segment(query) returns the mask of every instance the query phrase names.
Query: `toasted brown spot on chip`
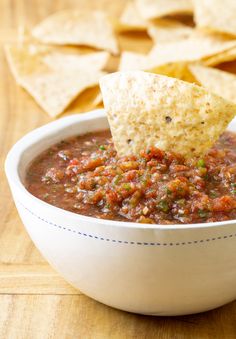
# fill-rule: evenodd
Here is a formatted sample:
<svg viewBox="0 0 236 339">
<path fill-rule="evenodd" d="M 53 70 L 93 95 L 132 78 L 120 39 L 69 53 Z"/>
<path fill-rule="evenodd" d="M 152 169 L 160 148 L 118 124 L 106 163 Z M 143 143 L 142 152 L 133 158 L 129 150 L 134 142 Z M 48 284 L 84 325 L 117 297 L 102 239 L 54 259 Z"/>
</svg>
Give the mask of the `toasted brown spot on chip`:
<svg viewBox="0 0 236 339">
<path fill-rule="evenodd" d="M 168 116 L 166 116 L 165 119 L 167 123 L 170 123 L 172 120 L 172 118 Z"/>
</svg>

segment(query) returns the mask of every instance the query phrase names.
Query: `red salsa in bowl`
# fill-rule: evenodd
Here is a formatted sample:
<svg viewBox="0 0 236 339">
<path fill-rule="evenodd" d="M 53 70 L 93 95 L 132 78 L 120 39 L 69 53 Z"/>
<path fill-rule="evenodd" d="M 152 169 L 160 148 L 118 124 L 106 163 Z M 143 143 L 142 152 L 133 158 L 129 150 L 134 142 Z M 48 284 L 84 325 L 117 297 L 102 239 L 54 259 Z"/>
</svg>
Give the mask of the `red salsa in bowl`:
<svg viewBox="0 0 236 339">
<path fill-rule="evenodd" d="M 67 139 L 51 147 L 38 156 L 30 165 L 27 172 L 25 185 L 29 192 L 40 199 L 53 205 L 76 213 L 103 219 L 156 224 L 185 224 L 231 220 L 236 218 L 236 134 L 231 132 L 224 132 L 212 149 L 202 158 L 184 159 L 181 155 L 163 151 L 154 147 L 141 151 L 138 156 L 133 155 L 122 157 L 118 157 L 111 139 L 110 131 L 106 130 Z"/>
</svg>

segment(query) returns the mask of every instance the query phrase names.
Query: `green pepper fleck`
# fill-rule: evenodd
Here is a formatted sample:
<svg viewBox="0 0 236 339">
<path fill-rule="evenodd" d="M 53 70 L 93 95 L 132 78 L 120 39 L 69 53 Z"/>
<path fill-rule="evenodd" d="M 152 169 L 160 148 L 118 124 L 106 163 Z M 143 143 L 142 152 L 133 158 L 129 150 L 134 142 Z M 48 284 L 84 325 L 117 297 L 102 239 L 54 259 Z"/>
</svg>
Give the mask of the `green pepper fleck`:
<svg viewBox="0 0 236 339">
<path fill-rule="evenodd" d="M 165 213 L 169 211 L 169 206 L 166 200 L 161 200 L 158 204 L 159 209 L 164 212 L 165 212 Z"/>
<path fill-rule="evenodd" d="M 197 163 L 197 167 L 201 167 L 199 168 L 204 167 L 206 166 L 204 159 L 203 161 L 203 159 L 199 159 Z"/>
<path fill-rule="evenodd" d="M 171 190 L 167 187 L 166 186 L 166 191 L 167 195 L 169 195 L 173 193 L 172 190 Z"/>
<path fill-rule="evenodd" d="M 128 183 L 124 183 L 123 186 L 124 189 L 128 191 L 131 189 L 131 185 Z"/>
<path fill-rule="evenodd" d="M 122 177 L 121 175 L 117 175 L 115 178 L 114 183 L 116 186 L 118 184 Z"/>
<path fill-rule="evenodd" d="M 209 193 L 210 198 L 216 198 L 218 195 L 216 192 L 212 191 Z"/>
</svg>

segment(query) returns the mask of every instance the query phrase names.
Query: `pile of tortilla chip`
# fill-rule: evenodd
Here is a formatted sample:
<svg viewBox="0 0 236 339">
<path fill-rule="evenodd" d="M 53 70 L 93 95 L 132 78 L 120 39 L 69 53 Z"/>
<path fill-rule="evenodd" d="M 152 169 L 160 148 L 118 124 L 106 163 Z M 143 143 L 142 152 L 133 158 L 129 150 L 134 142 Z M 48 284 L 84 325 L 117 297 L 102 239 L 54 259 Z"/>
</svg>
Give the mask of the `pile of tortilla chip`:
<svg viewBox="0 0 236 339">
<path fill-rule="evenodd" d="M 235 101 L 233 94 L 236 81 L 236 75 L 219 70 L 221 63 L 236 61 L 236 0 L 127 0 L 119 17 L 112 17 L 103 11 L 85 11 L 75 8 L 57 12 L 47 17 L 32 28 L 30 35 L 5 47 L 6 56 L 12 72 L 18 84 L 23 87 L 50 116 L 55 117 L 65 112 L 85 112 L 102 104 L 102 99 L 98 83 L 101 76 L 108 72 L 121 71 L 141 70 L 169 76 L 190 82 L 194 82 L 227 99 Z"/>
<path fill-rule="evenodd" d="M 105 13 L 100 11 L 88 12 L 68 10 L 56 13 L 50 16 L 33 28 L 31 35 L 5 46 L 6 57 L 13 75 L 17 83 L 25 89 L 35 100 L 51 117 L 55 117 L 66 111 L 70 107 L 69 111 L 81 112 L 89 110 L 101 104 L 102 99 L 98 84 L 100 77 L 103 76 L 111 54 L 118 54 L 118 48 L 117 40 L 113 31 L 113 27 Z M 86 51 L 84 46 L 87 46 Z"/>
<path fill-rule="evenodd" d="M 212 72 L 212 67 L 219 67 L 221 63 L 236 61 L 236 0 L 230 0 L 222 1 L 220 0 L 133 0 L 129 2 L 120 19 L 121 31 L 128 30 L 133 32 L 141 29 L 146 31 L 153 43 L 148 53 L 140 53 L 128 50 L 122 51 L 119 66 L 119 71 L 141 70 L 174 77 L 191 82 L 195 82 L 224 97 L 232 100 L 232 94 L 236 77 L 235 75 L 227 73 L 223 75 L 221 71 L 214 68 Z"/>
</svg>

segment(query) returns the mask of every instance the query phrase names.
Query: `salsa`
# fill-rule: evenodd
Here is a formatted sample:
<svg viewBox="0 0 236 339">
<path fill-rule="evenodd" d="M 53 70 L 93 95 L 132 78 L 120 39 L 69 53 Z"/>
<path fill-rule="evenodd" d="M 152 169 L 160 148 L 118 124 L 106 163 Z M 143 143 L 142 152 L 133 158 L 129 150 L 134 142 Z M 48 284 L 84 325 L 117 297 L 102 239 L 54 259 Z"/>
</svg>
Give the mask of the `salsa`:
<svg viewBox="0 0 236 339">
<path fill-rule="evenodd" d="M 181 155 L 163 151 L 154 147 L 141 151 L 138 156 L 133 155 L 122 157 L 118 157 L 113 145 L 110 132 L 107 130 L 67 139 L 51 147 L 38 156 L 30 165 L 27 172 L 25 184 L 28 191 L 40 199 L 55 206 L 80 214 L 105 219 L 155 224 L 177 224 L 211 222 L 236 219 L 236 134 L 229 132 L 224 132 L 212 149 L 202 158 L 184 159 Z"/>
</svg>

